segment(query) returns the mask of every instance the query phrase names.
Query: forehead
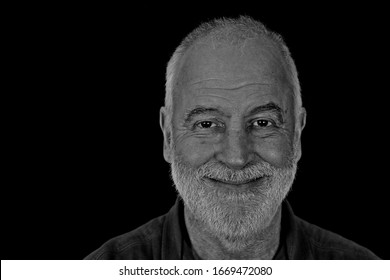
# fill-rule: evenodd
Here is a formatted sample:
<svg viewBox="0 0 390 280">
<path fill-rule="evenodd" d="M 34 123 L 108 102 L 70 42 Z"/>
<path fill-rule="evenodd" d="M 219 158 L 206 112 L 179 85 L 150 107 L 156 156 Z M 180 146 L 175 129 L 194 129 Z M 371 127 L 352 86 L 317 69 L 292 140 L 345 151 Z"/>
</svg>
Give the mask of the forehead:
<svg viewBox="0 0 390 280">
<path fill-rule="evenodd" d="M 220 80 L 225 82 L 226 86 L 234 85 L 251 80 L 261 81 L 265 83 L 278 82 L 284 82 L 285 78 L 285 70 L 282 56 L 279 49 L 275 43 L 265 38 L 247 39 L 236 45 L 214 42 L 213 38 L 207 38 L 193 45 L 186 53 L 183 57 L 181 66 L 178 71 L 177 84 L 180 86 L 185 86 L 197 82 L 213 80 Z"/>
<path fill-rule="evenodd" d="M 236 103 L 243 104 L 261 99 L 279 101 L 286 104 L 279 104 L 283 107 L 287 106 L 285 99 L 289 99 L 286 95 L 288 86 L 284 64 L 279 48 L 274 43 L 269 40 L 264 38 L 248 39 L 239 44 L 234 45 L 214 42 L 211 37 L 201 41 L 193 45 L 184 56 L 180 65 L 176 82 L 174 98 L 174 103 L 176 107 L 181 107 L 201 101 L 205 102 L 213 100 L 216 102 L 223 101 L 224 98 L 230 98 L 230 103 Z"/>
</svg>

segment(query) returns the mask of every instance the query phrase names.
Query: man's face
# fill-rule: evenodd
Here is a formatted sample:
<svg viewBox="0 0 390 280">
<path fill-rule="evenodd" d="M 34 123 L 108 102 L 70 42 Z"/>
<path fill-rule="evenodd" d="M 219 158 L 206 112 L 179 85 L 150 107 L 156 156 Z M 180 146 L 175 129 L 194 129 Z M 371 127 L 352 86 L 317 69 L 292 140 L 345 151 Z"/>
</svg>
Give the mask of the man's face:
<svg viewBox="0 0 390 280">
<path fill-rule="evenodd" d="M 174 93 L 171 137 L 172 142 L 165 146 L 164 154 L 167 161 L 171 163 L 172 175 L 177 189 L 189 211 L 214 234 L 224 236 L 228 239 L 245 238 L 268 225 L 291 186 L 300 154 L 300 128 L 294 117 L 294 99 L 286 78 L 280 53 L 269 41 L 261 39 L 251 39 L 239 46 L 223 44 L 215 45 L 210 39 L 194 45 L 186 54 L 183 60 Z M 167 124 L 163 129 L 166 134 L 169 129 Z"/>
</svg>

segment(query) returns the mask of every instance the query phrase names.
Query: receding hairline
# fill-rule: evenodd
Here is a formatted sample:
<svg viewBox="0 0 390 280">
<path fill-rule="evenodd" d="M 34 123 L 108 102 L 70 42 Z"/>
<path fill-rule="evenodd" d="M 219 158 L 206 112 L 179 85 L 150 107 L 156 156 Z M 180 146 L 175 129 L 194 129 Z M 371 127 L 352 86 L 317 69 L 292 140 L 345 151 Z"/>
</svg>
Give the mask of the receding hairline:
<svg viewBox="0 0 390 280">
<path fill-rule="evenodd" d="M 171 59 L 171 61 L 176 53 L 180 58 L 176 65 L 176 79 L 186 59 L 188 54 L 195 48 L 200 45 L 212 45 L 216 48 L 221 45 L 227 45 L 241 47 L 249 40 L 261 39 L 263 47 L 271 47 L 278 50 L 282 63 L 284 63 L 283 55 L 283 51 L 281 47 L 281 42 L 284 46 L 284 42 L 281 36 L 269 30 L 261 23 L 252 19 L 252 18 L 242 16 L 238 19 L 228 18 L 216 19 L 210 22 L 203 23 L 197 28 L 187 35 L 176 50 Z M 237 22 L 243 21 L 242 25 L 236 22 Z M 248 23 L 253 26 L 247 26 Z M 256 27 L 259 30 L 255 30 Z"/>
<path fill-rule="evenodd" d="M 187 35 L 175 51 L 170 60 L 167 67 L 166 80 L 166 87 L 165 106 L 168 111 L 168 119 L 172 112 L 174 90 L 176 85 L 178 76 L 185 61 L 187 53 L 198 44 L 210 40 L 215 44 L 222 44 L 239 45 L 244 44 L 246 40 L 259 38 L 271 45 L 280 53 L 279 57 L 281 62 L 289 84 L 292 88 L 292 91 L 295 101 L 294 111 L 301 107 L 300 84 L 299 85 L 298 75 L 295 64 L 285 43 L 280 35 L 266 28 L 264 24 L 249 17 L 243 16 L 239 18 L 228 18 L 216 19 L 202 24 Z"/>
<path fill-rule="evenodd" d="M 184 38 L 180 45 L 185 49 L 191 46 L 195 43 L 203 38 L 212 37 L 215 41 L 233 44 L 239 44 L 243 41 L 249 38 L 256 38 L 259 34 L 263 34 L 267 36 L 272 35 L 272 34 L 278 36 L 280 40 L 282 38 L 275 33 L 266 28 L 264 24 L 251 18 L 247 16 L 242 16 L 236 19 L 234 18 L 222 18 L 216 19 L 203 23 L 196 28 Z"/>
<path fill-rule="evenodd" d="M 254 60 L 259 59 L 256 68 L 261 69 L 262 74 L 256 78 L 262 79 L 267 79 L 273 81 L 278 80 L 284 83 L 288 80 L 287 75 L 287 66 L 283 58 L 283 56 L 276 44 L 267 37 L 251 38 L 244 39 L 240 42 L 235 42 L 233 46 L 227 42 L 213 41 L 211 35 L 200 39 L 190 46 L 187 49 L 182 55 L 176 66 L 175 79 L 175 87 L 183 83 L 182 76 L 188 74 L 188 70 L 192 65 L 196 64 L 196 69 L 204 69 L 198 66 L 208 62 L 208 56 L 214 57 L 213 51 L 217 51 L 216 55 L 223 55 L 226 51 L 218 52 L 219 49 L 228 48 L 227 52 L 230 54 L 231 48 L 236 51 L 238 56 L 244 56 L 244 53 L 251 52 Z M 232 82 L 237 81 L 234 76 Z M 223 56 L 227 59 L 231 56 Z M 217 76 L 212 75 L 213 78 L 217 78 Z M 201 70 L 199 74 L 203 74 Z M 191 79 L 194 78 L 191 74 Z M 246 61 L 251 62 L 252 60 Z"/>
</svg>

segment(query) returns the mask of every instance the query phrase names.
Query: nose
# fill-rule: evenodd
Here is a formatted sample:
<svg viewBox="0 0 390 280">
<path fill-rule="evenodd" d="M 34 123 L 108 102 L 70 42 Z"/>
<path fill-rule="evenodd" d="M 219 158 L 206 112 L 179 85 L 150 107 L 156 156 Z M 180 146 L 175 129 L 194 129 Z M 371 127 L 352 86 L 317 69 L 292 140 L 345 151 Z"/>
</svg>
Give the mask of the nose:
<svg viewBox="0 0 390 280">
<path fill-rule="evenodd" d="M 219 152 L 217 155 L 217 159 L 227 165 L 229 168 L 238 170 L 243 168 L 252 160 L 253 154 L 252 154 L 249 140 L 245 133 L 241 131 L 229 131 L 225 136 Z"/>
</svg>

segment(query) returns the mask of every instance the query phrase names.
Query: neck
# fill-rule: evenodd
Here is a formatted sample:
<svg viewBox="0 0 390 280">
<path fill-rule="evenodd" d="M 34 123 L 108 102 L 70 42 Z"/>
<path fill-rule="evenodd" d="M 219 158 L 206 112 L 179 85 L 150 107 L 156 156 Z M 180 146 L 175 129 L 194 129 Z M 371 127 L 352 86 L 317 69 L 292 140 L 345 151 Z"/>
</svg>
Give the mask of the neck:
<svg viewBox="0 0 390 280">
<path fill-rule="evenodd" d="M 197 220 L 185 206 L 185 221 L 192 246 L 198 256 L 202 259 L 251 259 L 268 260 L 273 258 L 279 245 L 279 241 L 281 224 L 281 206 L 279 206 L 278 210 L 268 226 L 265 228 L 260 230 L 249 238 L 244 240 L 238 240 L 230 241 L 226 240 L 221 237 L 211 233 L 205 225 Z M 233 247 L 241 249 L 232 251 L 228 248 L 233 248 Z M 234 246 L 229 245 L 228 242 L 235 242 Z"/>
</svg>

